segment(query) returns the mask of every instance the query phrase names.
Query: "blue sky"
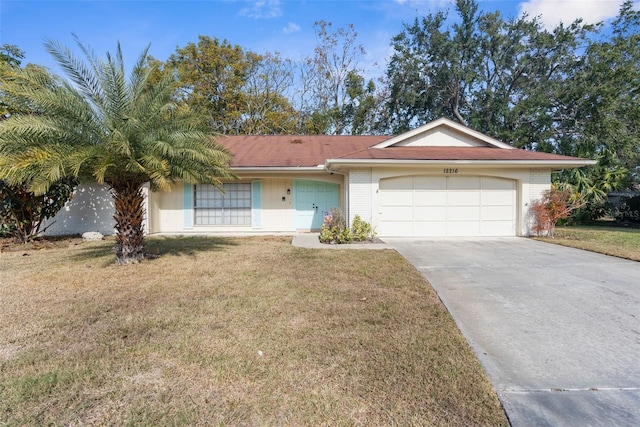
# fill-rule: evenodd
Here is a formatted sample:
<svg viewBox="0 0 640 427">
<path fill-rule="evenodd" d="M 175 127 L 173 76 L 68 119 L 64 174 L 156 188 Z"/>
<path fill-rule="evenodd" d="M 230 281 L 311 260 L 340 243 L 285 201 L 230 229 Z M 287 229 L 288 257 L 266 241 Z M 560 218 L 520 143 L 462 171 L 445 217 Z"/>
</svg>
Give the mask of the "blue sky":
<svg viewBox="0 0 640 427">
<path fill-rule="evenodd" d="M 279 51 L 285 57 L 297 60 L 304 55 L 311 55 L 315 45 L 314 22 L 320 20 L 331 22 L 334 28 L 354 24 L 360 42 L 368 52 L 359 67 L 374 72 L 374 63 L 382 71 L 390 51 L 390 39 L 402 30 L 403 23 L 410 22 L 416 17 L 447 8 L 453 9 L 452 2 L 445 0 L 342 0 L 261 0 L 139 1 L 129 0 L 107 1 L 94 0 L 56 1 L 34 1 L 0 0 L 0 44 L 15 44 L 26 53 L 26 61 L 56 69 L 53 62 L 43 45 L 46 39 L 55 40 L 74 49 L 73 32 L 101 58 L 108 51 L 115 52 L 116 42 L 121 43 L 127 63 L 133 63 L 147 44 L 151 44 L 150 55 L 164 61 L 177 48 L 198 40 L 198 34 L 224 39 L 258 53 Z M 506 16 L 515 16 L 526 10 L 531 16 L 540 16 L 547 25 L 553 26 L 560 20 L 570 22 L 579 16 L 590 22 L 608 19 L 616 15 L 622 0 L 479 0 L 480 8 L 487 11 L 499 10 Z"/>
</svg>

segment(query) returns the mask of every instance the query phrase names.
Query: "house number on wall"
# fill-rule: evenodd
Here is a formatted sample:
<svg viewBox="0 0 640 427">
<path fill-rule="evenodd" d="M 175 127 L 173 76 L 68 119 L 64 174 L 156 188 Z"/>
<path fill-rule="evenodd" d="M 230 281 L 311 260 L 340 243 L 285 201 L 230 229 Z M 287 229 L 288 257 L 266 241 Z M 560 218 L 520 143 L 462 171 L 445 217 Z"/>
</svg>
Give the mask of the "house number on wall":
<svg viewBox="0 0 640 427">
<path fill-rule="evenodd" d="M 447 174 L 456 174 L 458 173 L 458 169 L 456 168 L 444 168 L 444 173 Z"/>
</svg>

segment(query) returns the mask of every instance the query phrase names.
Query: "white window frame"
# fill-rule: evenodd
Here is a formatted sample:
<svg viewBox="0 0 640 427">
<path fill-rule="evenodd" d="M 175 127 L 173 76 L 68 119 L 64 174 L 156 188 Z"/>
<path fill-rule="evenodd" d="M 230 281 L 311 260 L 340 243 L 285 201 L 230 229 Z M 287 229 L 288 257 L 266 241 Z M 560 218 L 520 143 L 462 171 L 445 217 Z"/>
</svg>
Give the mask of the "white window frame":
<svg viewBox="0 0 640 427">
<path fill-rule="evenodd" d="M 239 226 L 243 227 L 252 225 L 252 194 L 250 182 L 234 182 L 232 183 L 223 183 L 224 194 L 219 191 L 214 185 L 206 184 L 194 185 L 193 193 L 194 217 L 194 226 Z"/>
</svg>

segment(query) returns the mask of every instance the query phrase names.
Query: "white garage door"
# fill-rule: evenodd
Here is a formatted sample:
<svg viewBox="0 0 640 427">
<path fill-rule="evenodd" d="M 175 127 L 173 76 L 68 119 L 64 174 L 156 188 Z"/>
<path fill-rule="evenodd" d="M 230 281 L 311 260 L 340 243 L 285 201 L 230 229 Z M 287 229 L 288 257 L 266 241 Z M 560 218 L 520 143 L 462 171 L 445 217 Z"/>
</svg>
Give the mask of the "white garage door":
<svg viewBox="0 0 640 427">
<path fill-rule="evenodd" d="M 515 181 L 501 178 L 470 176 L 443 176 L 439 177 L 419 176 L 410 176 L 385 179 L 381 180 L 379 190 L 380 201 L 379 232 L 380 236 L 514 236 L 516 228 L 516 192 Z"/>
</svg>

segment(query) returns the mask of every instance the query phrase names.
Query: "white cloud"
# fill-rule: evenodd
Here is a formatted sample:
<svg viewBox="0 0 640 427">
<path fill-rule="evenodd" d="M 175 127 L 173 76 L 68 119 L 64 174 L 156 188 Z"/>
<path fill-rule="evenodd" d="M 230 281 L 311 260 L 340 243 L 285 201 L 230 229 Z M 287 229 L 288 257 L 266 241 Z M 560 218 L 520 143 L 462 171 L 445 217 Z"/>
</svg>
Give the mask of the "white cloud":
<svg viewBox="0 0 640 427">
<path fill-rule="evenodd" d="M 300 26 L 294 23 L 291 22 L 290 21 L 286 27 L 283 27 L 283 30 L 284 34 L 289 34 L 294 33 L 300 31 Z"/>
<path fill-rule="evenodd" d="M 529 0 L 519 4 L 519 14 L 527 13 L 531 19 L 539 16 L 544 26 L 548 29 L 553 29 L 561 22 L 568 25 L 581 17 L 584 23 L 594 23 L 616 17 L 623 0 Z"/>
<path fill-rule="evenodd" d="M 278 17 L 282 15 L 281 5 L 280 0 L 257 0 L 259 1 L 254 1 L 250 7 L 243 8 L 240 12 L 240 15 L 246 16 L 251 18 L 260 19 L 269 19 Z"/>
</svg>

